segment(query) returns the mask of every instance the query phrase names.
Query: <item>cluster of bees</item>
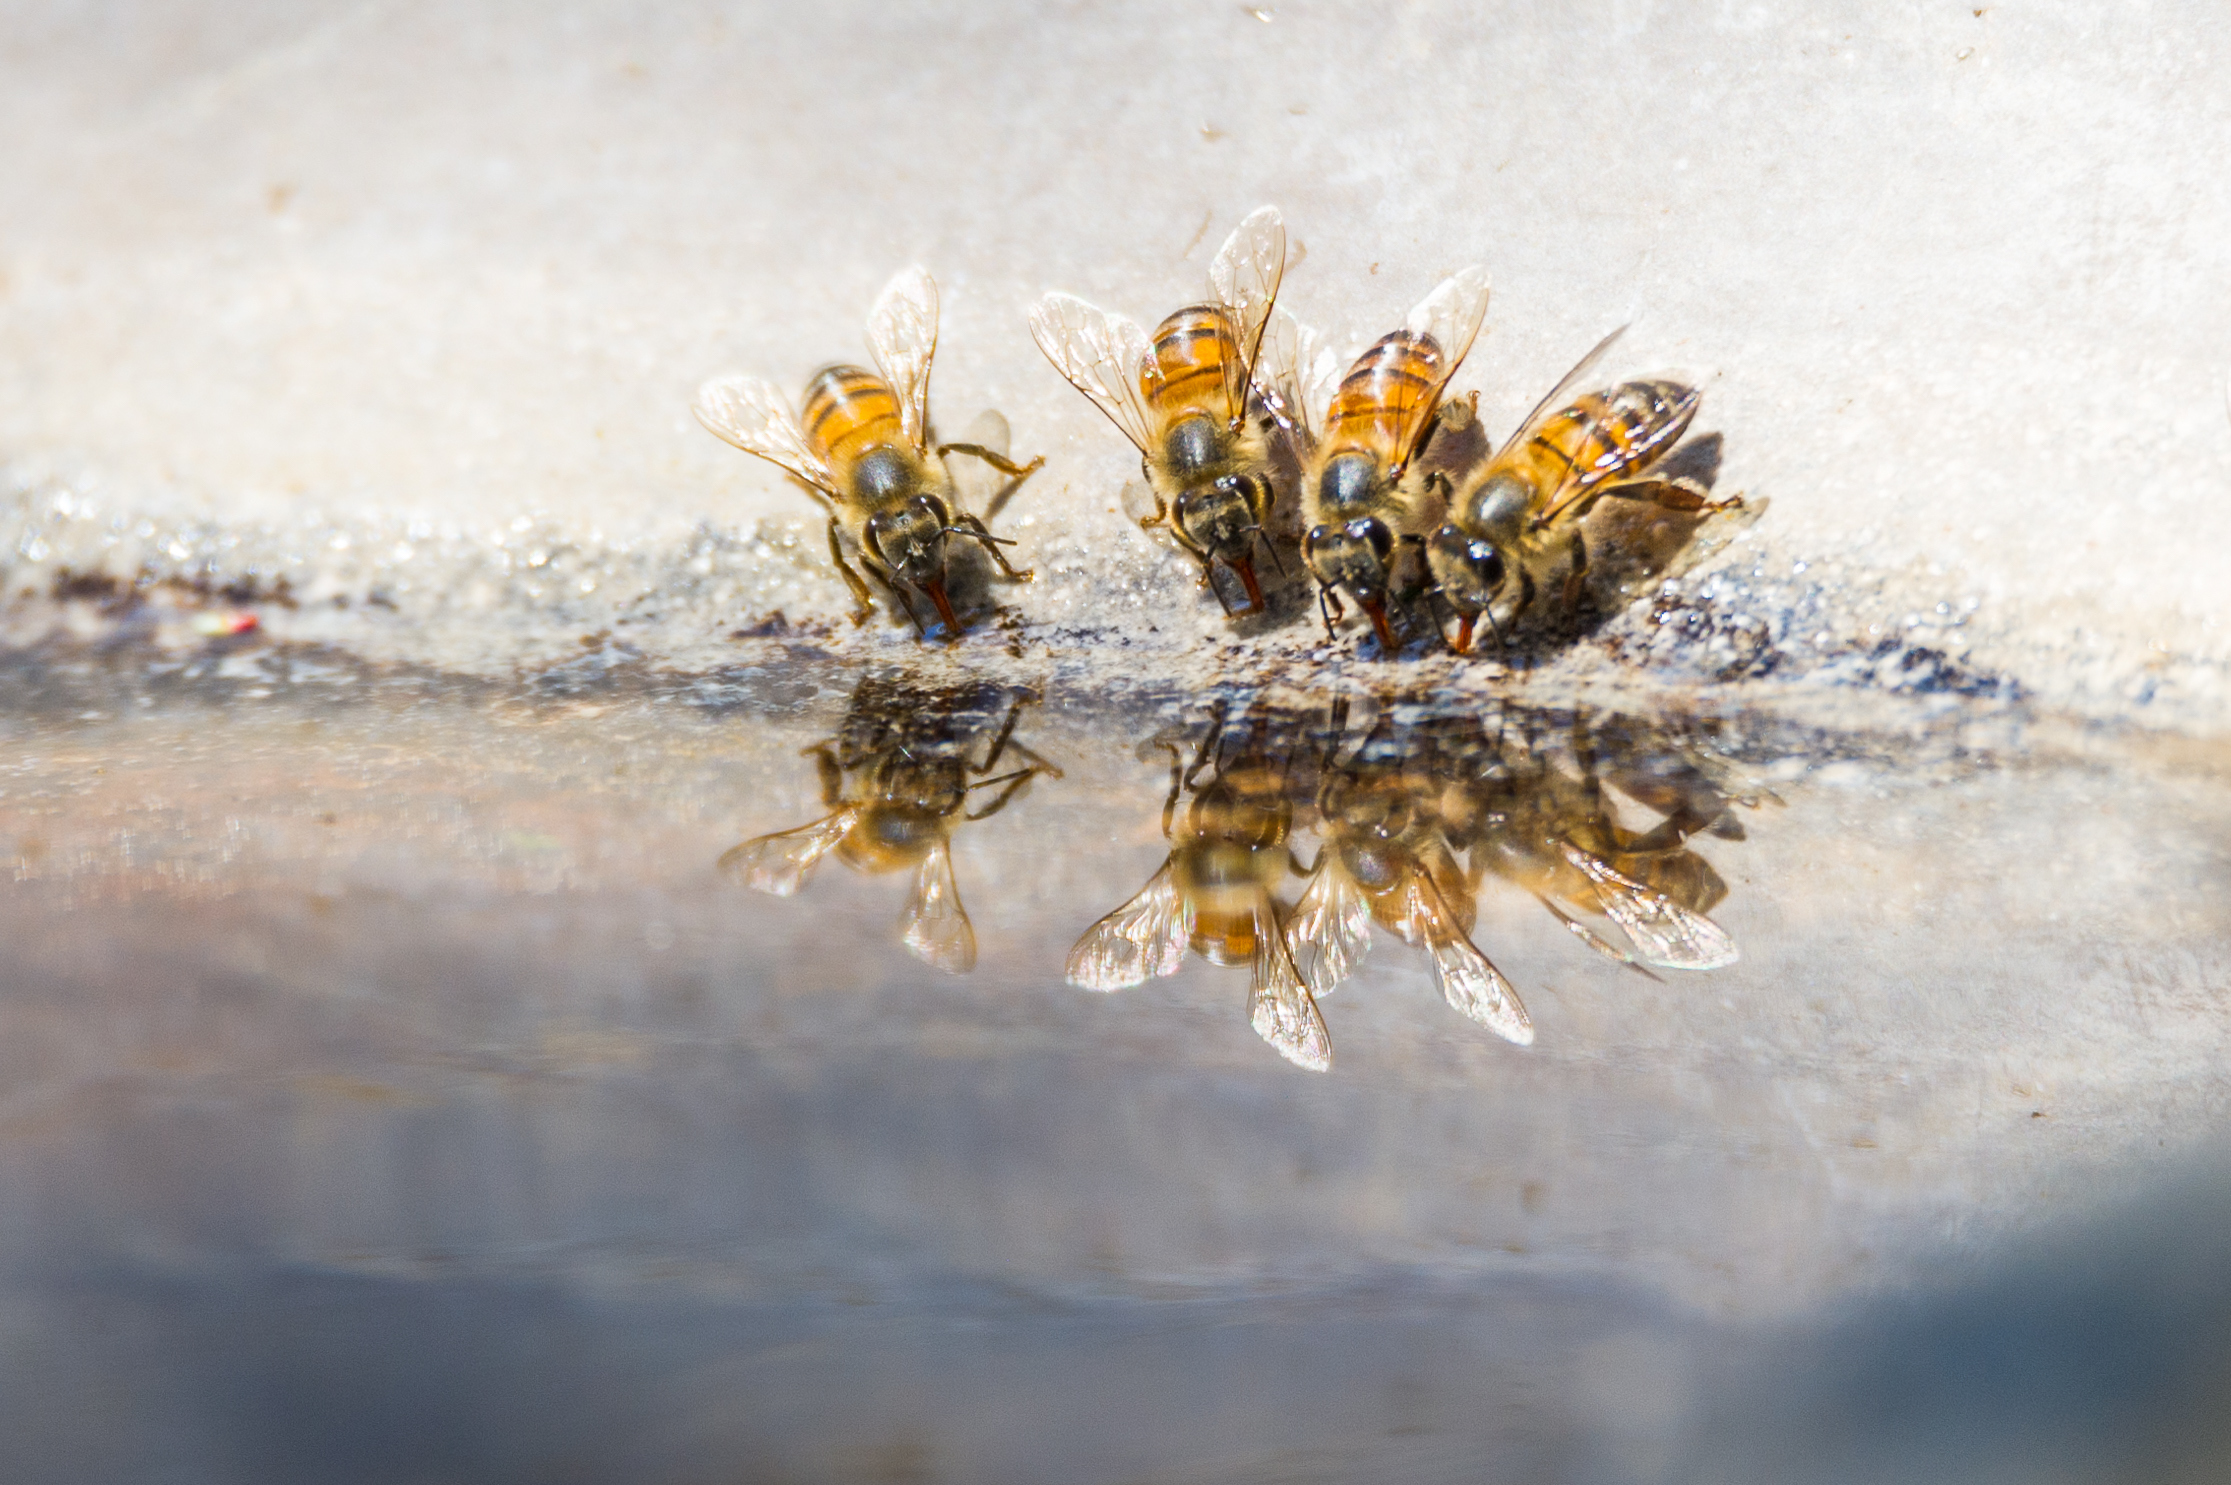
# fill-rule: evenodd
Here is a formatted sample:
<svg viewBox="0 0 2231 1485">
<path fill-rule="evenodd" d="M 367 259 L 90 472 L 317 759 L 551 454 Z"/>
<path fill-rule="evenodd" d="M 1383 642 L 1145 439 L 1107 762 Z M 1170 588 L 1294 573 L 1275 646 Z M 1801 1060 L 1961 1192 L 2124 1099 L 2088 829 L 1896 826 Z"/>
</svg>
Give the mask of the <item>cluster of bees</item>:
<svg viewBox="0 0 2231 1485">
<path fill-rule="evenodd" d="M 1586 596 L 1592 564 L 1589 514 L 1607 500 L 1696 523 L 1740 500 L 1713 501 L 1709 487 L 1674 456 L 1700 405 L 1697 388 L 1663 376 L 1597 386 L 1592 379 L 1622 333 L 1615 330 L 1583 358 L 1498 447 L 1488 447 L 1471 399 L 1446 395 L 1485 320 L 1490 281 L 1477 266 L 1452 275 L 1340 373 L 1336 356 L 1278 303 L 1287 247 L 1280 214 L 1267 206 L 1243 220 L 1212 261 L 1209 299 L 1168 314 L 1153 331 L 1064 293 L 1048 293 L 1029 318 L 1043 353 L 1137 448 L 1154 507 L 1139 523 L 1163 532 L 1200 562 L 1203 582 L 1235 617 L 1268 611 L 1262 555 L 1280 572 L 1297 551 L 1330 634 L 1356 611 L 1385 653 L 1430 630 L 1461 654 L 1483 627 L 1497 639 L 1572 612 Z M 1044 461 L 1016 462 L 983 443 L 938 443 L 931 430 L 927 391 L 939 320 L 935 283 L 918 267 L 902 271 L 876 300 L 866 332 L 876 369 L 832 365 L 808 383 L 801 413 L 768 381 L 732 376 L 706 383 L 695 405 L 700 422 L 723 439 L 782 468 L 827 507 L 829 552 L 857 602 L 856 623 L 872 612 L 871 580 L 926 634 L 934 622 L 948 638 L 960 632 L 952 570 L 973 550 L 1005 581 L 1025 580 L 983 518 L 962 508 L 949 458 L 962 454 L 1008 477 L 991 510 Z"/>
<path fill-rule="evenodd" d="M 1175 973 L 1189 957 L 1249 969 L 1248 1021 L 1288 1061 L 1327 1070 L 1333 1047 L 1318 1002 L 1350 976 L 1369 950 L 1374 923 L 1426 954 L 1447 1003 L 1513 1043 L 1531 1043 L 1534 1028 L 1518 993 L 1471 937 L 1487 878 L 1531 895 L 1587 948 L 1638 971 L 1716 969 L 1737 960 L 1736 943 L 1709 916 L 1727 886 L 1691 843 L 1698 835 L 1742 839 L 1736 807 L 1768 798 L 1678 731 L 1628 715 L 1555 713 L 1506 705 L 1490 713 L 1411 718 L 1409 708 L 1388 704 L 1358 724 L 1344 700 L 1307 714 L 1258 703 L 1235 720 L 1218 708 L 1201 728 L 1159 732 L 1140 753 L 1170 759 L 1160 824 L 1170 851 L 1143 889 L 1083 932 L 1066 960 L 1067 979 L 1079 988 L 1111 992 Z M 977 949 L 954 875 L 950 841 L 961 824 L 993 816 L 1038 778 L 1059 779 L 1060 770 L 1013 736 L 1032 694 L 988 683 L 937 686 L 873 676 L 856 690 L 837 736 L 813 747 L 827 814 L 807 825 L 749 840 L 720 859 L 722 868 L 747 886 L 783 897 L 795 893 L 831 851 L 864 873 L 913 873 L 900 935 L 917 958 L 951 972 L 973 968 Z M 1645 829 L 1624 824 L 1616 795 L 1656 817 Z"/>
</svg>

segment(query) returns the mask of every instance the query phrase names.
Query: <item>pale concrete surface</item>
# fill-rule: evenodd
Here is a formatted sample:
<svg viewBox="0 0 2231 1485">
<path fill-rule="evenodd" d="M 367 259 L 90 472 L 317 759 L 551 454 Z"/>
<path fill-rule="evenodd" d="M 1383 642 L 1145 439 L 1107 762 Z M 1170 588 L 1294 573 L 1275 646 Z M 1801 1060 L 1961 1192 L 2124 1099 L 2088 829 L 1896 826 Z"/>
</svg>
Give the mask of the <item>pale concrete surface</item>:
<svg viewBox="0 0 2231 1485">
<path fill-rule="evenodd" d="M 2231 200 L 2215 147 L 2231 125 L 2223 31 L 2205 5 L 1917 7 L 1725 6 L 784 6 L 19 4 L 0 43 L 0 452 L 26 505 L 12 525 L 19 584 L 38 588 L 55 565 L 290 574 L 299 593 L 389 597 L 400 614 L 341 637 L 458 659 L 470 643 L 405 633 L 454 611 L 498 653 L 664 605 L 644 644 L 683 657 L 747 614 L 835 615 L 842 604 L 800 497 L 693 426 L 686 403 L 702 377 L 741 368 L 795 381 L 823 359 L 857 354 L 864 307 L 893 267 L 919 258 L 947 289 L 936 400 L 950 429 L 991 404 L 1051 463 L 1009 517 L 1045 579 L 1018 600 L 1032 620 L 1124 628 L 1142 614 L 1188 644 L 1220 633 L 1181 563 L 1128 527 L 1113 506 L 1130 464 L 1116 436 L 1039 361 L 1021 317 L 1040 290 L 1061 286 L 1150 319 L 1195 294 L 1216 241 L 1247 208 L 1277 202 L 1306 253 L 1287 281 L 1294 310 L 1350 343 L 1378 333 L 1445 272 L 1478 259 L 1497 279 L 1489 331 L 1466 375 L 1501 428 L 1607 327 L 1633 318 L 1633 363 L 1714 370 L 1703 421 L 1727 433 L 1727 483 L 1774 501 L 1720 601 L 1756 614 L 1792 659 L 1913 629 L 2058 703 L 2212 729 L 2220 715 L 2231 461 L 2223 268 Z M 742 537 L 712 553 L 687 543 L 699 522 Z"/>
</svg>

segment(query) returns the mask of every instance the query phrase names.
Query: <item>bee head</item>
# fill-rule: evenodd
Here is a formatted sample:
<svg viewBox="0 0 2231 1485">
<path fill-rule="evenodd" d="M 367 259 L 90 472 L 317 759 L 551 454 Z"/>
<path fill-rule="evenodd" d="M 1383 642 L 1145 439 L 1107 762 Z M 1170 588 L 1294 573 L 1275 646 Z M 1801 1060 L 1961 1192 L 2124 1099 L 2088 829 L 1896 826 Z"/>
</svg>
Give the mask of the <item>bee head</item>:
<svg viewBox="0 0 2231 1485">
<path fill-rule="evenodd" d="M 1268 487 L 1256 475 L 1232 474 L 1184 490 L 1173 504 L 1172 517 L 1179 530 L 1208 555 L 1228 559 L 1245 554 L 1260 527 L 1261 513 L 1268 505 Z"/>
<path fill-rule="evenodd" d="M 943 579 L 945 534 L 951 519 L 942 501 L 930 494 L 918 494 L 901 505 L 878 512 L 866 522 L 866 540 L 874 555 L 894 573 L 918 585 Z"/>
<path fill-rule="evenodd" d="M 1322 524 L 1310 529 L 1304 540 L 1304 558 L 1320 582 L 1328 586 L 1345 587 L 1366 605 L 1380 600 L 1389 588 L 1394 539 L 1391 530 L 1377 517 L 1360 517 L 1338 525 Z"/>
<path fill-rule="evenodd" d="M 1433 533 L 1427 544 L 1428 563 L 1436 583 L 1447 598 L 1458 610 L 1472 613 L 1485 612 L 1499 593 L 1508 572 L 1502 553 L 1488 540 L 1468 536 L 1454 524 L 1444 524 Z"/>
</svg>

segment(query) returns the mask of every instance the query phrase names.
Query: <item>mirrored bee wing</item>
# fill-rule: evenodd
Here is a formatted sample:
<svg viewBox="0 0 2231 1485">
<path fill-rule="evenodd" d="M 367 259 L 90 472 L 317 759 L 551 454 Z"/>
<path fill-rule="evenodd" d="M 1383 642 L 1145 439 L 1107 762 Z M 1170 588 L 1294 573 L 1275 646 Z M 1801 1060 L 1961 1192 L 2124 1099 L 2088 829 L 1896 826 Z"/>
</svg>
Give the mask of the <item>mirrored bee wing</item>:
<svg viewBox="0 0 2231 1485">
<path fill-rule="evenodd" d="M 1235 420 L 1245 416 L 1265 333 L 1271 319 L 1283 273 L 1286 243 L 1282 217 L 1275 207 L 1265 206 L 1247 216 L 1221 246 L 1210 267 L 1210 283 L 1215 300 L 1227 311 L 1240 351 L 1240 361 L 1224 365 L 1224 379 L 1229 416 Z"/>
<path fill-rule="evenodd" d="M 1317 418 L 1329 404 L 1340 372 L 1335 354 L 1316 333 L 1280 306 L 1271 316 L 1255 371 L 1256 390 L 1273 419 L 1305 449 L 1315 444 Z"/>
<path fill-rule="evenodd" d="M 867 333 L 872 359 L 899 401 L 902 430 L 918 452 L 927 452 L 928 429 L 927 404 L 929 379 L 938 332 L 939 303 L 936 285 L 927 270 L 916 264 L 900 271 L 882 290 L 869 314 Z"/>
<path fill-rule="evenodd" d="M 1049 292 L 1029 315 L 1034 341 L 1059 372 L 1102 411 L 1145 454 L 1156 442 L 1147 399 L 1162 378 L 1146 333 L 1130 318 L 1101 310 L 1074 296 Z"/>
<path fill-rule="evenodd" d="M 1515 1044 L 1530 1045 L 1535 1037 L 1531 1021 L 1513 986 L 1471 941 L 1458 922 L 1442 894 L 1423 871 L 1412 874 L 1405 890 L 1404 919 L 1415 926 L 1432 959 L 1438 984 L 1447 1002 L 1465 1015 Z"/>
<path fill-rule="evenodd" d="M 1066 960 L 1065 973 L 1069 984 L 1088 990 L 1111 991 L 1133 987 L 1152 977 L 1170 976 L 1180 968 L 1195 925 L 1192 905 L 1179 893 L 1172 864 L 1167 861 L 1137 895 L 1082 934 Z"/>
<path fill-rule="evenodd" d="M 707 381 L 700 389 L 692 411 L 703 426 L 726 442 L 775 464 L 834 498 L 836 494 L 835 478 L 826 462 L 810 447 L 786 396 L 764 379 L 732 375 Z"/>
<path fill-rule="evenodd" d="M 1329 1071 L 1332 1053 L 1329 1035 L 1309 990 L 1300 977 L 1276 919 L 1275 910 L 1266 896 L 1257 911 L 1249 1018 L 1252 1029 L 1292 1064 L 1314 1071 Z"/>
<path fill-rule="evenodd" d="M 717 869 L 752 889 L 780 897 L 791 897 L 807 883 L 820 860 L 841 842 L 859 817 L 857 808 L 846 808 L 804 826 L 755 838 L 728 851 L 718 860 Z"/>
<path fill-rule="evenodd" d="M 1681 906 L 1666 895 L 1613 869 L 1606 863 L 1564 840 L 1557 846 L 1566 859 L 1589 878 L 1604 911 L 1630 939 L 1645 962 L 1660 968 L 1699 970 L 1722 968 L 1738 961 L 1740 951 L 1730 935 L 1706 917 Z"/>
<path fill-rule="evenodd" d="M 913 955 L 934 967 L 956 974 L 971 971 L 976 961 L 976 943 L 971 925 L 961 903 L 954 874 L 949 843 L 941 840 L 934 843 L 919 865 L 908 905 L 902 917 L 902 941 Z"/>
<path fill-rule="evenodd" d="M 1598 954 L 1654 980 L 1660 978 L 1632 955 L 1620 949 L 1588 926 L 1564 911 L 1547 897 L 1536 892 L 1536 899 L 1582 943 Z"/>
<path fill-rule="evenodd" d="M 1491 283 L 1486 269 L 1474 264 L 1443 281 L 1405 318 L 1404 329 L 1414 337 L 1429 337 L 1439 356 L 1426 393 L 1403 408 L 1394 430 L 1393 448 L 1396 465 L 1408 467 L 1448 385 L 1471 348 L 1485 319 Z"/>
<path fill-rule="evenodd" d="M 1312 996 L 1321 997 L 1335 990 L 1362 960 L 1370 946 L 1370 912 L 1361 890 L 1331 852 L 1327 853 L 1287 923 L 1288 947 Z"/>
</svg>

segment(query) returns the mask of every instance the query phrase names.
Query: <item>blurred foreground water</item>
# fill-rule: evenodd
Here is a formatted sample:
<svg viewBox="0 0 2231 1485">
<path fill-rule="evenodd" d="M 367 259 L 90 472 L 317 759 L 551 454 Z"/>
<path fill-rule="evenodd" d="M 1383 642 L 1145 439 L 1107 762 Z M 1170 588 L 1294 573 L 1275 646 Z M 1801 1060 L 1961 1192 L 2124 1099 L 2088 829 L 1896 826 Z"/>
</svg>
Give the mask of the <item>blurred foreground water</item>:
<svg viewBox="0 0 2231 1485">
<path fill-rule="evenodd" d="M 864 668 L 779 639 L 740 641 L 726 670 L 653 672 L 606 653 L 502 683 L 358 661 L 249 634 L 160 645 L 126 634 L 17 652 L 0 675 L 7 974 L 0 984 L 0 1427 L 17 1480 L 2012 1480 L 2213 1478 L 2223 1465 L 2231 1292 L 2216 1125 L 2225 1102 L 2223 927 L 2231 790 L 2213 753 L 1949 698 L 1844 697 L 1829 724 L 1797 712 L 1406 686 L 1399 665 L 1200 688 L 1076 678 L 999 653 Z M 1340 872 L 1377 942 L 1316 1002 L 1329 1071 L 1257 1020 L 1265 937 Z M 1199 890 L 1179 956 L 1110 995 L 1066 983 L 1072 947 L 1145 886 L 1181 878 Z M 1522 1005 L 1532 1041 L 1450 988 L 1451 924 Z M 738 843 L 819 827 L 816 862 Z"/>
</svg>

